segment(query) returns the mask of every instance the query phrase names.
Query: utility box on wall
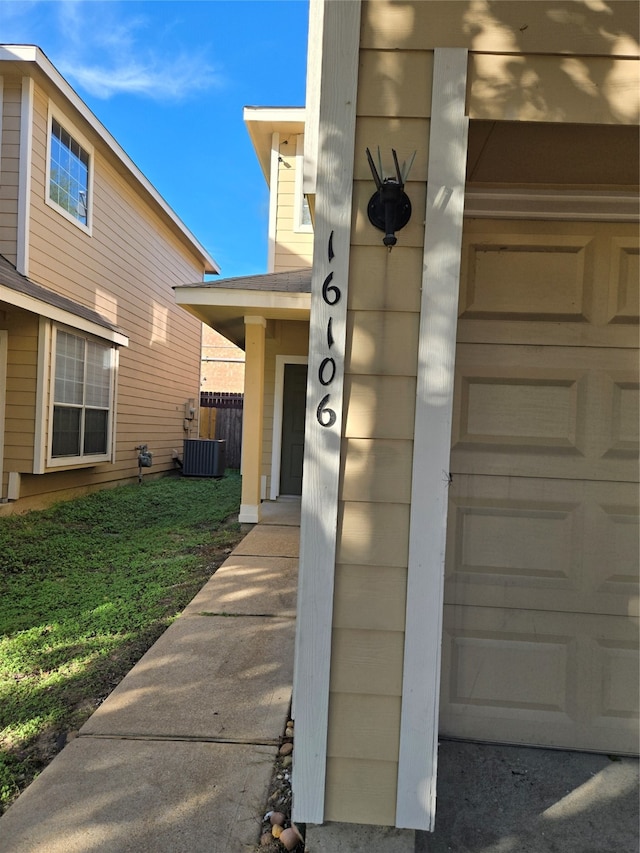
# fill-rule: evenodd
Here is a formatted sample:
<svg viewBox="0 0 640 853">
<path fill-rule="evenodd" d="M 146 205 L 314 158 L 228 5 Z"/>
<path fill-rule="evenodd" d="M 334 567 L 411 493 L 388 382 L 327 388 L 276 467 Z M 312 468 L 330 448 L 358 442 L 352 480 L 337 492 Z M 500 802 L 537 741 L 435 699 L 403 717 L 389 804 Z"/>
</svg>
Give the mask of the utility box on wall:
<svg viewBox="0 0 640 853">
<path fill-rule="evenodd" d="M 226 442 L 222 440 L 196 439 L 184 439 L 182 475 L 187 476 L 210 477 L 223 477 L 225 473 L 226 461 Z"/>
</svg>

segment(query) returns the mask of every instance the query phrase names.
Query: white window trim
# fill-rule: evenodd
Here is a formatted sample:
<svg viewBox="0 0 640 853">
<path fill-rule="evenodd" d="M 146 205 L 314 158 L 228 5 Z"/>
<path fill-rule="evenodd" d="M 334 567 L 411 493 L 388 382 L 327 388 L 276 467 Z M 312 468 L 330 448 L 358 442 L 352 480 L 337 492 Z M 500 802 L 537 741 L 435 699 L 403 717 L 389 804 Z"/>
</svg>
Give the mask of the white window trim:
<svg viewBox="0 0 640 853">
<path fill-rule="evenodd" d="M 282 436 L 284 392 L 284 380 L 285 368 L 287 364 L 308 364 L 308 356 L 277 355 L 275 362 L 274 416 L 273 420 L 272 451 L 270 493 L 270 500 L 276 500 L 279 495 L 279 486 L 281 466 Z"/>
<path fill-rule="evenodd" d="M 271 157 L 270 166 L 269 197 L 268 249 L 267 269 L 270 273 L 275 271 L 276 238 L 277 220 L 277 213 L 279 182 L 279 152 L 280 136 L 278 132 L 273 132 L 272 137 Z"/>
<path fill-rule="evenodd" d="M 45 188 L 45 200 L 46 204 L 67 220 L 89 236 L 92 236 L 94 182 L 94 147 L 69 119 L 55 107 L 53 103 L 49 100 L 47 135 L 46 169 Z M 89 156 L 88 181 L 87 192 L 88 196 L 87 203 L 87 225 L 83 223 L 50 198 L 51 147 L 52 129 L 52 123 L 54 119 L 60 124 L 62 128 L 70 134 L 76 142 L 80 144 Z"/>
<path fill-rule="evenodd" d="M 19 153 L 17 242 L 16 247 L 16 269 L 23 275 L 29 276 L 29 259 L 30 203 L 32 172 L 33 132 L 33 108 L 35 85 L 33 79 L 29 77 L 22 78 Z"/>
<path fill-rule="evenodd" d="M 117 383 L 117 367 L 118 363 L 116 346 L 107 341 L 81 332 L 77 329 L 60 325 L 53 325 L 51 340 L 51 354 L 48 367 L 48 399 L 46 407 L 46 416 L 48 425 L 46 455 L 48 469 L 87 467 L 106 462 L 114 462 L 115 420 L 115 391 Z M 110 349 L 111 356 L 110 365 L 111 375 L 107 435 L 107 452 L 102 454 L 56 457 L 52 456 L 53 431 L 55 367 L 56 340 L 59 330 L 86 340 L 91 340 Z"/>
<path fill-rule="evenodd" d="M 34 454 L 33 474 L 43 474 L 46 470 L 47 453 L 45 436 L 46 436 L 48 394 L 51 366 L 51 343 L 53 324 L 49 319 L 41 316 L 39 320 L 37 375 L 36 417 L 35 421 Z"/>
<path fill-rule="evenodd" d="M 294 186 L 294 232 L 299 233 L 313 233 L 313 226 L 311 223 L 307 224 L 302 224 L 302 215 L 304 196 L 303 190 L 304 182 L 304 134 L 298 134 L 296 148 L 296 166 Z"/>
</svg>

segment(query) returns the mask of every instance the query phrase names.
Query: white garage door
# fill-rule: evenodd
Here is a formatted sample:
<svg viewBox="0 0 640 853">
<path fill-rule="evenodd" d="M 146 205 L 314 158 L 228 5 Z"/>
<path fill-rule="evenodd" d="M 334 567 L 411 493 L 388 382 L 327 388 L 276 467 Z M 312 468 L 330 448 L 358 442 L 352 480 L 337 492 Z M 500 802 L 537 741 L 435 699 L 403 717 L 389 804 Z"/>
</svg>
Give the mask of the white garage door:
<svg viewBox="0 0 640 853">
<path fill-rule="evenodd" d="M 638 751 L 638 297 L 639 282 L 637 225 L 594 223 L 473 221 L 466 223 L 457 358 L 446 575 L 441 706 L 441 734 L 495 741 L 631 753 Z"/>
</svg>

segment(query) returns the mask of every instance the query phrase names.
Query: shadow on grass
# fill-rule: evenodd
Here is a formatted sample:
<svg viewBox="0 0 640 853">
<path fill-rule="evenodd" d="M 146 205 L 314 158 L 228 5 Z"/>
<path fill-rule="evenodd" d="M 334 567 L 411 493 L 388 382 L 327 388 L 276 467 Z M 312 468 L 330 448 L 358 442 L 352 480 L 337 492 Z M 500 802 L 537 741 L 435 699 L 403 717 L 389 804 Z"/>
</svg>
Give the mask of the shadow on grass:
<svg viewBox="0 0 640 853">
<path fill-rule="evenodd" d="M 140 487 L 125 487 L 96 493 L 45 511 L 0 519 L 0 805 L 11 800 L 55 754 L 64 743 L 66 733 L 80 726 L 189 602 L 242 537 L 234 516 L 239 507 L 240 479 L 233 476 L 224 481 L 160 480 Z"/>
</svg>

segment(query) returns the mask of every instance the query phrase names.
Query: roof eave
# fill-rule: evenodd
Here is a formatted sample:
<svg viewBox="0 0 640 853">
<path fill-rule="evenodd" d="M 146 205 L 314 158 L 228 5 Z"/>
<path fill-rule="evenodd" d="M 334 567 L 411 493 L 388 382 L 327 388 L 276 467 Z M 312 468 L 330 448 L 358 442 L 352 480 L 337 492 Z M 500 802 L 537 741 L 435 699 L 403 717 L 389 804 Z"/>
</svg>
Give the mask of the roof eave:
<svg viewBox="0 0 640 853">
<path fill-rule="evenodd" d="M 260 107 L 246 106 L 243 111 L 243 118 L 267 184 L 270 185 L 271 158 L 272 138 L 274 132 L 286 133 L 304 133 L 306 112 L 305 107 Z"/>
<path fill-rule="evenodd" d="M 51 62 L 39 47 L 32 45 L 6 45 L 0 45 L 0 61 L 27 62 L 34 64 L 71 104 L 111 150 L 148 194 L 201 258 L 205 274 L 220 274 L 220 268 L 214 259 L 189 230 L 178 216 L 117 142 Z"/>
</svg>

